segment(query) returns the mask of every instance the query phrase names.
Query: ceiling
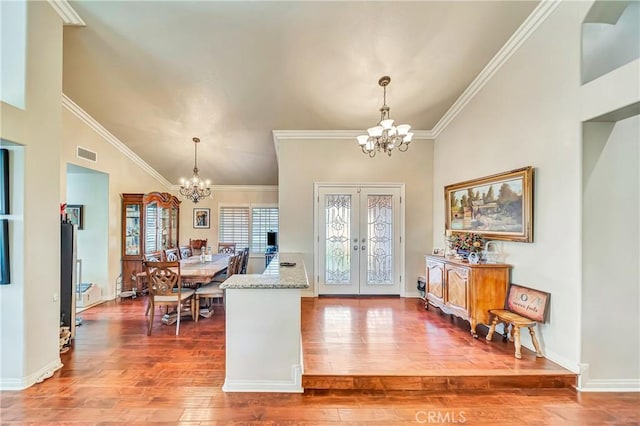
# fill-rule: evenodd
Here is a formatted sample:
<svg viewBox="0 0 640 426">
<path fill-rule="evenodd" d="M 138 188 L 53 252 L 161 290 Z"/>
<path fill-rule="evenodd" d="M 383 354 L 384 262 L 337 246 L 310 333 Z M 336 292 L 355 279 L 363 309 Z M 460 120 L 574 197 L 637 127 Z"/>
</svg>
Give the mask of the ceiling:
<svg viewBox="0 0 640 426">
<path fill-rule="evenodd" d="M 194 135 L 202 139 L 198 147 L 199 174 L 216 185 L 277 185 L 277 163 L 271 130 L 362 130 L 377 124 L 383 93 L 377 82 L 382 75 L 391 75 L 386 101 L 396 122 L 411 124 L 414 130 L 430 130 L 533 10 L 538 1 L 349 2 L 137 1 L 70 1 L 71 5 L 84 21 L 87 27 L 64 27 L 63 92 L 142 159 L 174 185 L 189 176 L 193 165 Z M 355 139 L 346 149 L 358 149 Z"/>
</svg>

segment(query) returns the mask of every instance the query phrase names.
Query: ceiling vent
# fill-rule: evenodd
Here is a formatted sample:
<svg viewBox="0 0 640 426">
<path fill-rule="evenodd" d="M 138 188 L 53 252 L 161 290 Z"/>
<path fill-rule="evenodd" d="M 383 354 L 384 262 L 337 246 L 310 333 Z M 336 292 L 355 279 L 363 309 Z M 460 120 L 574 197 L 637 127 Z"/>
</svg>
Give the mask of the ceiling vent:
<svg viewBox="0 0 640 426">
<path fill-rule="evenodd" d="M 78 158 L 81 158 L 90 161 L 94 163 L 97 163 L 97 153 L 95 152 L 79 146 L 77 146 L 76 154 Z"/>
</svg>

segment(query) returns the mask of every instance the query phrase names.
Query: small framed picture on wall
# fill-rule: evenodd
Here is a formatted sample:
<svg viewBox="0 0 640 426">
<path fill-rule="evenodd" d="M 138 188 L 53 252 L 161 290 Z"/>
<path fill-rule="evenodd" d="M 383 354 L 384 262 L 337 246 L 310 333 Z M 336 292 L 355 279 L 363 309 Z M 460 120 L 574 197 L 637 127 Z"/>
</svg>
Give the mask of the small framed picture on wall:
<svg viewBox="0 0 640 426">
<path fill-rule="evenodd" d="M 69 203 L 66 207 L 66 211 L 67 217 L 70 223 L 77 225 L 78 230 L 83 230 L 83 205 L 69 205 Z"/>
<path fill-rule="evenodd" d="M 200 229 L 206 229 L 210 228 L 210 208 L 193 208 L 193 228 Z"/>
</svg>

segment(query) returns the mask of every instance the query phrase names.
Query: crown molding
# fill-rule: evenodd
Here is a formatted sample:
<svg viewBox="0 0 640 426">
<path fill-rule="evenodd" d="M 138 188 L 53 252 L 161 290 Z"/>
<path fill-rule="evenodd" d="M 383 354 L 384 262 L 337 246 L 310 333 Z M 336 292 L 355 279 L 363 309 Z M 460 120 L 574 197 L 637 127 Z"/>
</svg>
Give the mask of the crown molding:
<svg viewBox="0 0 640 426">
<path fill-rule="evenodd" d="M 465 90 L 438 122 L 431 131 L 434 138 L 437 138 L 440 134 L 453 120 L 494 75 L 559 5 L 562 0 L 542 0 L 539 4 L 485 67 Z"/>
<path fill-rule="evenodd" d="M 78 14 L 72 7 L 67 0 L 48 0 L 48 2 L 60 17 L 62 18 L 64 25 L 73 26 L 86 26 L 86 24 Z"/>
<path fill-rule="evenodd" d="M 278 185 L 211 185 L 210 188 L 213 193 L 218 192 L 278 192 Z M 172 185 L 169 189 L 176 192 L 180 190 L 180 185 Z"/>
<path fill-rule="evenodd" d="M 279 130 L 273 130 L 272 132 L 275 150 L 276 152 L 276 157 L 279 161 L 279 141 L 284 140 L 335 140 L 354 139 L 367 132 L 363 130 Z M 413 130 L 414 135 L 412 140 L 431 140 L 436 138 L 432 131 L 417 130 Z"/>
<path fill-rule="evenodd" d="M 326 140 L 345 139 L 354 139 L 358 136 L 367 132 L 364 130 L 272 130 L 274 140 L 299 139 L 308 139 L 313 140 L 322 139 Z M 433 139 L 432 131 L 415 130 L 411 130 L 414 133 L 413 140 L 420 139 Z"/>
<path fill-rule="evenodd" d="M 64 107 L 110 144 L 150 175 L 167 188 L 171 188 L 172 184 L 146 162 L 131 150 L 123 143 L 106 129 L 90 115 L 63 93 L 62 96 L 62 103 Z"/>
</svg>

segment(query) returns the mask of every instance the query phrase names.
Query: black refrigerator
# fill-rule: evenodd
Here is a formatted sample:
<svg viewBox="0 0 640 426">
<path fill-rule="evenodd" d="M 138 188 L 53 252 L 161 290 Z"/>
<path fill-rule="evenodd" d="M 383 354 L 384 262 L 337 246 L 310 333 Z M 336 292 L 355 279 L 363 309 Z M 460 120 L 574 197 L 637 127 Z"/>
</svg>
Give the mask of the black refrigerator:
<svg viewBox="0 0 640 426">
<path fill-rule="evenodd" d="M 76 236 L 77 228 L 73 225 L 69 223 L 61 223 L 61 253 L 60 258 L 61 262 L 60 273 L 60 325 L 69 327 L 71 334 L 71 338 L 75 337 L 76 317 L 76 296 L 77 274 L 76 260 L 77 260 Z"/>
</svg>

